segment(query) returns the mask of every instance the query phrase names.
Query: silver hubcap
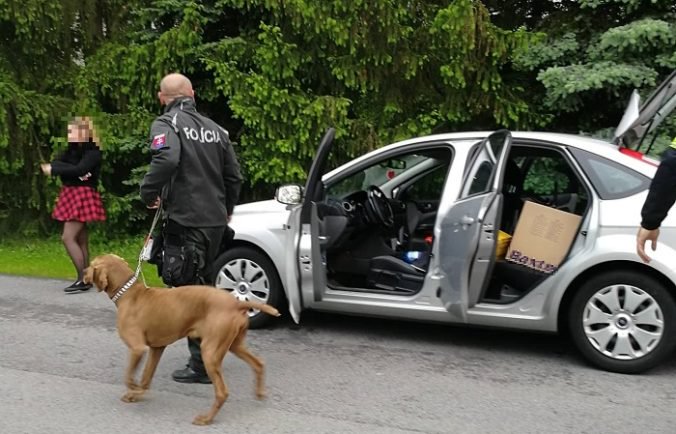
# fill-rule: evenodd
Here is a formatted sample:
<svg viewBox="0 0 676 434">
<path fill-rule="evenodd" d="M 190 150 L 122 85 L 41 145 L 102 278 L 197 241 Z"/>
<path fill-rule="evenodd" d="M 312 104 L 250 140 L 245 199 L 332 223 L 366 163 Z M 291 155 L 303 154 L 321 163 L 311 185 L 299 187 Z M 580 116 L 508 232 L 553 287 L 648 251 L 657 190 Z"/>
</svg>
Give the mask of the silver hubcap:
<svg viewBox="0 0 676 434">
<path fill-rule="evenodd" d="M 270 295 L 270 286 L 268 277 L 262 268 L 256 263 L 248 259 L 234 259 L 221 268 L 216 279 L 216 287 L 228 290 L 238 299 L 244 301 L 252 301 L 262 303 L 267 303 Z M 248 312 L 249 316 L 254 316 L 261 311 L 252 309 Z"/>
<path fill-rule="evenodd" d="M 636 287 L 625 285 L 614 285 L 602 289 L 595 293 L 586 304 L 583 316 L 583 325 L 585 334 L 592 345 L 603 354 L 616 360 L 633 360 L 643 357 L 655 349 L 662 337 L 664 330 L 663 314 L 657 301 L 648 293 Z"/>
</svg>

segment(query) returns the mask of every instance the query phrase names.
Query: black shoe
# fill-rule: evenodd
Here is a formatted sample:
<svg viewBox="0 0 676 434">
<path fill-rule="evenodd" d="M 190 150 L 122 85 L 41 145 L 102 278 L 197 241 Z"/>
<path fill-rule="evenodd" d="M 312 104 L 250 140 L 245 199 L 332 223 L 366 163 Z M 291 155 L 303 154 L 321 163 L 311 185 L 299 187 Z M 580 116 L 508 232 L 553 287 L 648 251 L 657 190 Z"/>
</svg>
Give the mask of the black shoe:
<svg viewBox="0 0 676 434">
<path fill-rule="evenodd" d="M 79 280 L 64 289 L 64 292 L 69 293 L 73 293 L 75 292 L 86 291 L 93 287 L 92 286 L 91 284 L 86 284 L 80 280 Z"/>
<path fill-rule="evenodd" d="M 174 381 L 182 383 L 192 383 L 207 384 L 211 384 L 211 380 L 206 373 L 200 373 L 196 372 L 188 366 L 186 368 L 177 370 L 172 373 L 172 377 Z"/>
</svg>

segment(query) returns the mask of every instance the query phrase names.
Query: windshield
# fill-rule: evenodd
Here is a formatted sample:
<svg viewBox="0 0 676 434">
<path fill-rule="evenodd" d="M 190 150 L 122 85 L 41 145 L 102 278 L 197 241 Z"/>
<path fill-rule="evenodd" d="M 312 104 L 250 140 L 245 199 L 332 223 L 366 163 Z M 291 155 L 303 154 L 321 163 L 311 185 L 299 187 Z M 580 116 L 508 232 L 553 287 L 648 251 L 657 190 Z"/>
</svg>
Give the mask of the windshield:
<svg viewBox="0 0 676 434">
<path fill-rule="evenodd" d="M 393 180 L 411 170 L 423 162 L 428 161 L 431 157 L 427 155 L 415 153 L 388 158 L 375 163 L 337 182 L 330 187 L 328 193 L 329 197 L 339 199 L 357 191 L 362 191 L 371 185 L 381 187 L 388 182 Z"/>
</svg>

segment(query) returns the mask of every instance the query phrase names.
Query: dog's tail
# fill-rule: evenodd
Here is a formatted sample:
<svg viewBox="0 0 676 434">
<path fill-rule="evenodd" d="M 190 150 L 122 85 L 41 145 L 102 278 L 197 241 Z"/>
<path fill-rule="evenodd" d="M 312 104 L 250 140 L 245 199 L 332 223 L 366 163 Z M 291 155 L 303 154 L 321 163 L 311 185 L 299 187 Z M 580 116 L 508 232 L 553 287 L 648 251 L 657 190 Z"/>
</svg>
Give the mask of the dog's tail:
<svg viewBox="0 0 676 434">
<path fill-rule="evenodd" d="M 274 316 L 280 316 L 279 311 L 273 307 L 269 305 L 250 301 L 239 301 L 239 308 L 243 310 L 247 310 L 252 309 L 259 310 L 269 315 Z"/>
</svg>

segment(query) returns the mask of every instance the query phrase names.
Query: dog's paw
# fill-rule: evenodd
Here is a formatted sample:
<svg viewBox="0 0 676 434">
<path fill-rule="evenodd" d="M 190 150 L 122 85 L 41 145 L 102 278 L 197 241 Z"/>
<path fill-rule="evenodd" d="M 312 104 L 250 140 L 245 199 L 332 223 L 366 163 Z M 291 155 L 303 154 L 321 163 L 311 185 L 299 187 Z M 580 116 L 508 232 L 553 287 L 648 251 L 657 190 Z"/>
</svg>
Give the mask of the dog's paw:
<svg viewBox="0 0 676 434">
<path fill-rule="evenodd" d="M 256 392 L 256 398 L 259 400 L 265 400 L 267 397 L 267 393 L 263 390 L 261 390 Z"/>
<path fill-rule="evenodd" d="M 121 398 L 122 401 L 128 403 L 132 403 L 137 402 L 138 396 L 136 393 L 132 392 L 129 392 L 124 395 Z"/>
<path fill-rule="evenodd" d="M 141 386 L 134 382 L 128 382 L 126 385 L 128 390 L 132 391 L 136 391 L 136 392 L 144 390 L 141 387 Z"/>
<path fill-rule="evenodd" d="M 202 426 L 210 424 L 212 420 L 208 415 L 202 414 L 195 417 L 192 423 L 195 425 L 199 425 Z"/>
</svg>

